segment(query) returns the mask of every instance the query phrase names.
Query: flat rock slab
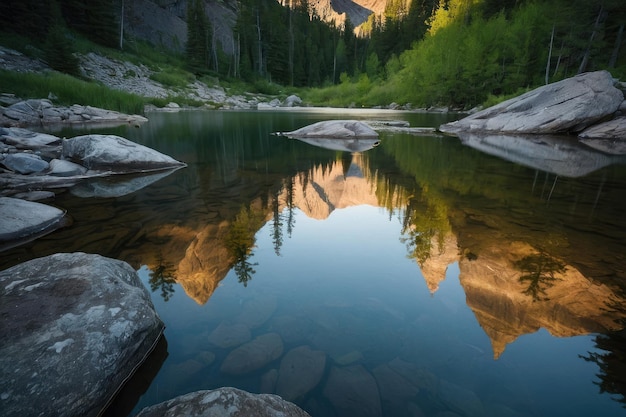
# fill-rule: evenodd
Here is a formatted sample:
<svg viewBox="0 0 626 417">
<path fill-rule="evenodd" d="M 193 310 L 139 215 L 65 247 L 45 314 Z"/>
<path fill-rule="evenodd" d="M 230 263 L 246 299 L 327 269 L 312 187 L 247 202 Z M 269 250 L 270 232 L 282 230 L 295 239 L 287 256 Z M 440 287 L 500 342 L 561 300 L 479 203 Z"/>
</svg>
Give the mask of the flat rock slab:
<svg viewBox="0 0 626 417">
<path fill-rule="evenodd" d="M 280 133 L 281 135 L 294 138 L 316 138 L 339 139 L 355 138 L 370 139 L 377 139 L 379 134 L 367 124 L 363 122 L 355 120 L 330 120 L 315 123 L 293 131 Z"/>
<path fill-rule="evenodd" d="M 124 262 L 95 255 L 80 253 L 60 253 L 21 264 L 0 272 L 0 314 L 3 324 L 0 328 L 0 405 L 4 417 L 19 416 L 98 416 L 121 386 L 145 359 L 161 336 L 164 325 L 155 312 L 148 292 L 133 269 Z"/>
<path fill-rule="evenodd" d="M 4 250 L 16 245 L 21 244 L 42 236 L 51 232 L 64 224 L 65 211 L 43 204 L 16 198 L 4 197 L 0 197 L 0 250 Z"/>
<path fill-rule="evenodd" d="M 602 119 L 613 115 L 624 100 L 624 94 L 614 86 L 614 80 L 608 71 L 598 71 L 583 74 L 538 88 L 515 98 L 503 102 L 457 121 L 442 125 L 439 129 L 444 133 L 457 134 L 461 132 L 481 132 L 549 134 L 571 132 L 578 132 Z"/>
<path fill-rule="evenodd" d="M 144 408 L 136 417 L 177 417 L 181 416 L 198 417 L 238 417 L 243 416 L 266 417 L 310 417 L 310 415 L 292 403 L 286 401 L 278 396 L 269 394 L 253 394 L 234 388 L 227 387 L 214 390 L 193 392 L 153 406 Z"/>
</svg>

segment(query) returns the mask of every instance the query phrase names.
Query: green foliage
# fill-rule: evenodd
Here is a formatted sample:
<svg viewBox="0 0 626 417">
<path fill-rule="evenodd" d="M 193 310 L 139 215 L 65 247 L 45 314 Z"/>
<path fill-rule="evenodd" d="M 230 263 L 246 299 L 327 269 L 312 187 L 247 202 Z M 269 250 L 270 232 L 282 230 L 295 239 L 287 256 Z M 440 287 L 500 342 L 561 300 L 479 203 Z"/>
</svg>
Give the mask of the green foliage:
<svg viewBox="0 0 626 417">
<path fill-rule="evenodd" d="M 187 3 L 187 39 L 185 52 L 188 66 L 192 71 L 199 72 L 208 69 L 209 59 L 209 45 L 211 45 L 211 28 L 207 18 L 203 0 L 189 0 Z"/>
<path fill-rule="evenodd" d="M 51 68 L 67 74 L 79 76 L 80 74 L 78 58 L 73 53 L 72 41 L 64 27 L 59 24 L 55 24 L 50 29 L 44 46 L 45 60 Z"/>
<path fill-rule="evenodd" d="M 137 95 L 111 89 L 96 83 L 83 81 L 69 75 L 53 72 L 44 74 L 22 73 L 0 70 L 0 91 L 14 94 L 19 97 L 26 98 L 37 98 L 46 97 L 51 93 L 56 96 L 59 104 L 66 105 L 78 104 L 94 106 L 130 114 L 142 114 L 146 99 Z"/>
<path fill-rule="evenodd" d="M 188 84 L 195 82 L 196 78 L 194 75 L 180 68 L 172 67 L 168 67 L 168 68 L 154 73 L 150 75 L 150 79 L 160 83 L 166 87 L 183 89 L 187 87 Z"/>
</svg>

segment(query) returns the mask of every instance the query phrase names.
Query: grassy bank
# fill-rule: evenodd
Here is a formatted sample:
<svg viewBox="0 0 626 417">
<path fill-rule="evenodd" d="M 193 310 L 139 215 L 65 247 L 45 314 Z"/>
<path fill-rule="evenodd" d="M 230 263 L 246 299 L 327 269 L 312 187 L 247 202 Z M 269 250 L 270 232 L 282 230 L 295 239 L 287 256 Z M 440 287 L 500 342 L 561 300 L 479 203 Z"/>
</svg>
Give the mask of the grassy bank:
<svg viewBox="0 0 626 417">
<path fill-rule="evenodd" d="M 0 91 L 13 94 L 21 98 L 43 98 L 51 96 L 57 97 L 52 101 L 58 104 L 64 105 L 81 104 L 108 109 L 130 114 L 138 114 L 142 112 L 147 99 L 137 95 L 111 89 L 97 83 L 84 81 L 71 76 L 55 72 L 49 72 L 44 74 L 26 73 L 19 73 L 0 69 Z"/>
</svg>

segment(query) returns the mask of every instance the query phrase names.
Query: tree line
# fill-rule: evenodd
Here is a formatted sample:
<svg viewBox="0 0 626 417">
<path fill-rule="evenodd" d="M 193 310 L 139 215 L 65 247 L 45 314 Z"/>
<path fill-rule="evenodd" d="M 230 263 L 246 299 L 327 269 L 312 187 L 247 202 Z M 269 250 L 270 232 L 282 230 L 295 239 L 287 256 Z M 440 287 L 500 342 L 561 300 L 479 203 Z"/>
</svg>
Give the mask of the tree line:
<svg viewBox="0 0 626 417">
<path fill-rule="evenodd" d="M 326 88 L 328 94 L 356 104 L 369 105 L 396 102 L 424 106 L 443 104 L 455 107 L 467 107 L 482 103 L 490 97 L 512 95 L 524 89 L 592 70 L 609 69 L 617 77 L 626 75 L 626 62 L 623 45 L 626 11 L 621 0 L 388 0 L 382 16 L 371 16 L 359 29 L 357 37 L 349 18 L 341 25 L 323 22 L 306 0 L 285 0 L 284 5 L 275 0 L 236 0 L 227 4 L 237 11 L 237 20 L 233 29 L 233 42 L 227 54 L 215 34 L 206 10 L 207 0 L 186 0 L 188 33 L 184 57 L 187 69 L 197 74 L 211 73 L 221 78 L 240 79 L 252 83 L 261 80 L 285 86 Z M 41 42 L 48 62 L 56 70 L 78 74 L 77 60 L 72 53 L 72 30 L 101 45 L 121 48 L 123 39 L 122 33 L 124 0 L 3 0 L 0 5 L 4 31 L 12 31 Z"/>
</svg>

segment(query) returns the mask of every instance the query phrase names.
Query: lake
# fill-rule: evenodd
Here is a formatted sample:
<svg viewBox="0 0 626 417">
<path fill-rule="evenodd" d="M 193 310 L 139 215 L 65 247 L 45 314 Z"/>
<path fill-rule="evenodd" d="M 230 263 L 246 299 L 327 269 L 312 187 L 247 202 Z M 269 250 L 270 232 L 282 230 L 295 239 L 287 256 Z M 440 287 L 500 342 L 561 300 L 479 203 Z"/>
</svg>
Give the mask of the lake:
<svg viewBox="0 0 626 417">
<path fill-rule="evenodd" d="M 164 339 L 111 407 L 110 416 L 135 415 L 141 408 L 196 390 L 232 386 L 252 392 L 278 393 L 317 417 L 389 416 L 626 416 L 626 197 L 626 167 L 624 158 L 611 157 L 557 138 L 539 138 L 533 142 L 509 143 L 500 140 L 382 132 L 379 143 L 309 143 L 270 134 L 294 129 L 325 119 L 408 120 L 412 126 L 436 127 L 458 115 L 320 109 L 315 111 L 202 112 L 148 113 L 149 122 L 140 127 L 90 128 L 95 133 L 115 133 L 186 162 L 189 166 L 166 175 L 145 177 L 126 195 L 127 177 L 91 183 L 58 195 L 54 204 L 67 210 L 74 223 L 32 243 L 2 253 L 0 268 L 60 251 L 96 253 L 128 262 L 137 270 L 166 326 Z M 83 134 L 84 130 L 64 130 L 60 136 Z"/>
</svg>

